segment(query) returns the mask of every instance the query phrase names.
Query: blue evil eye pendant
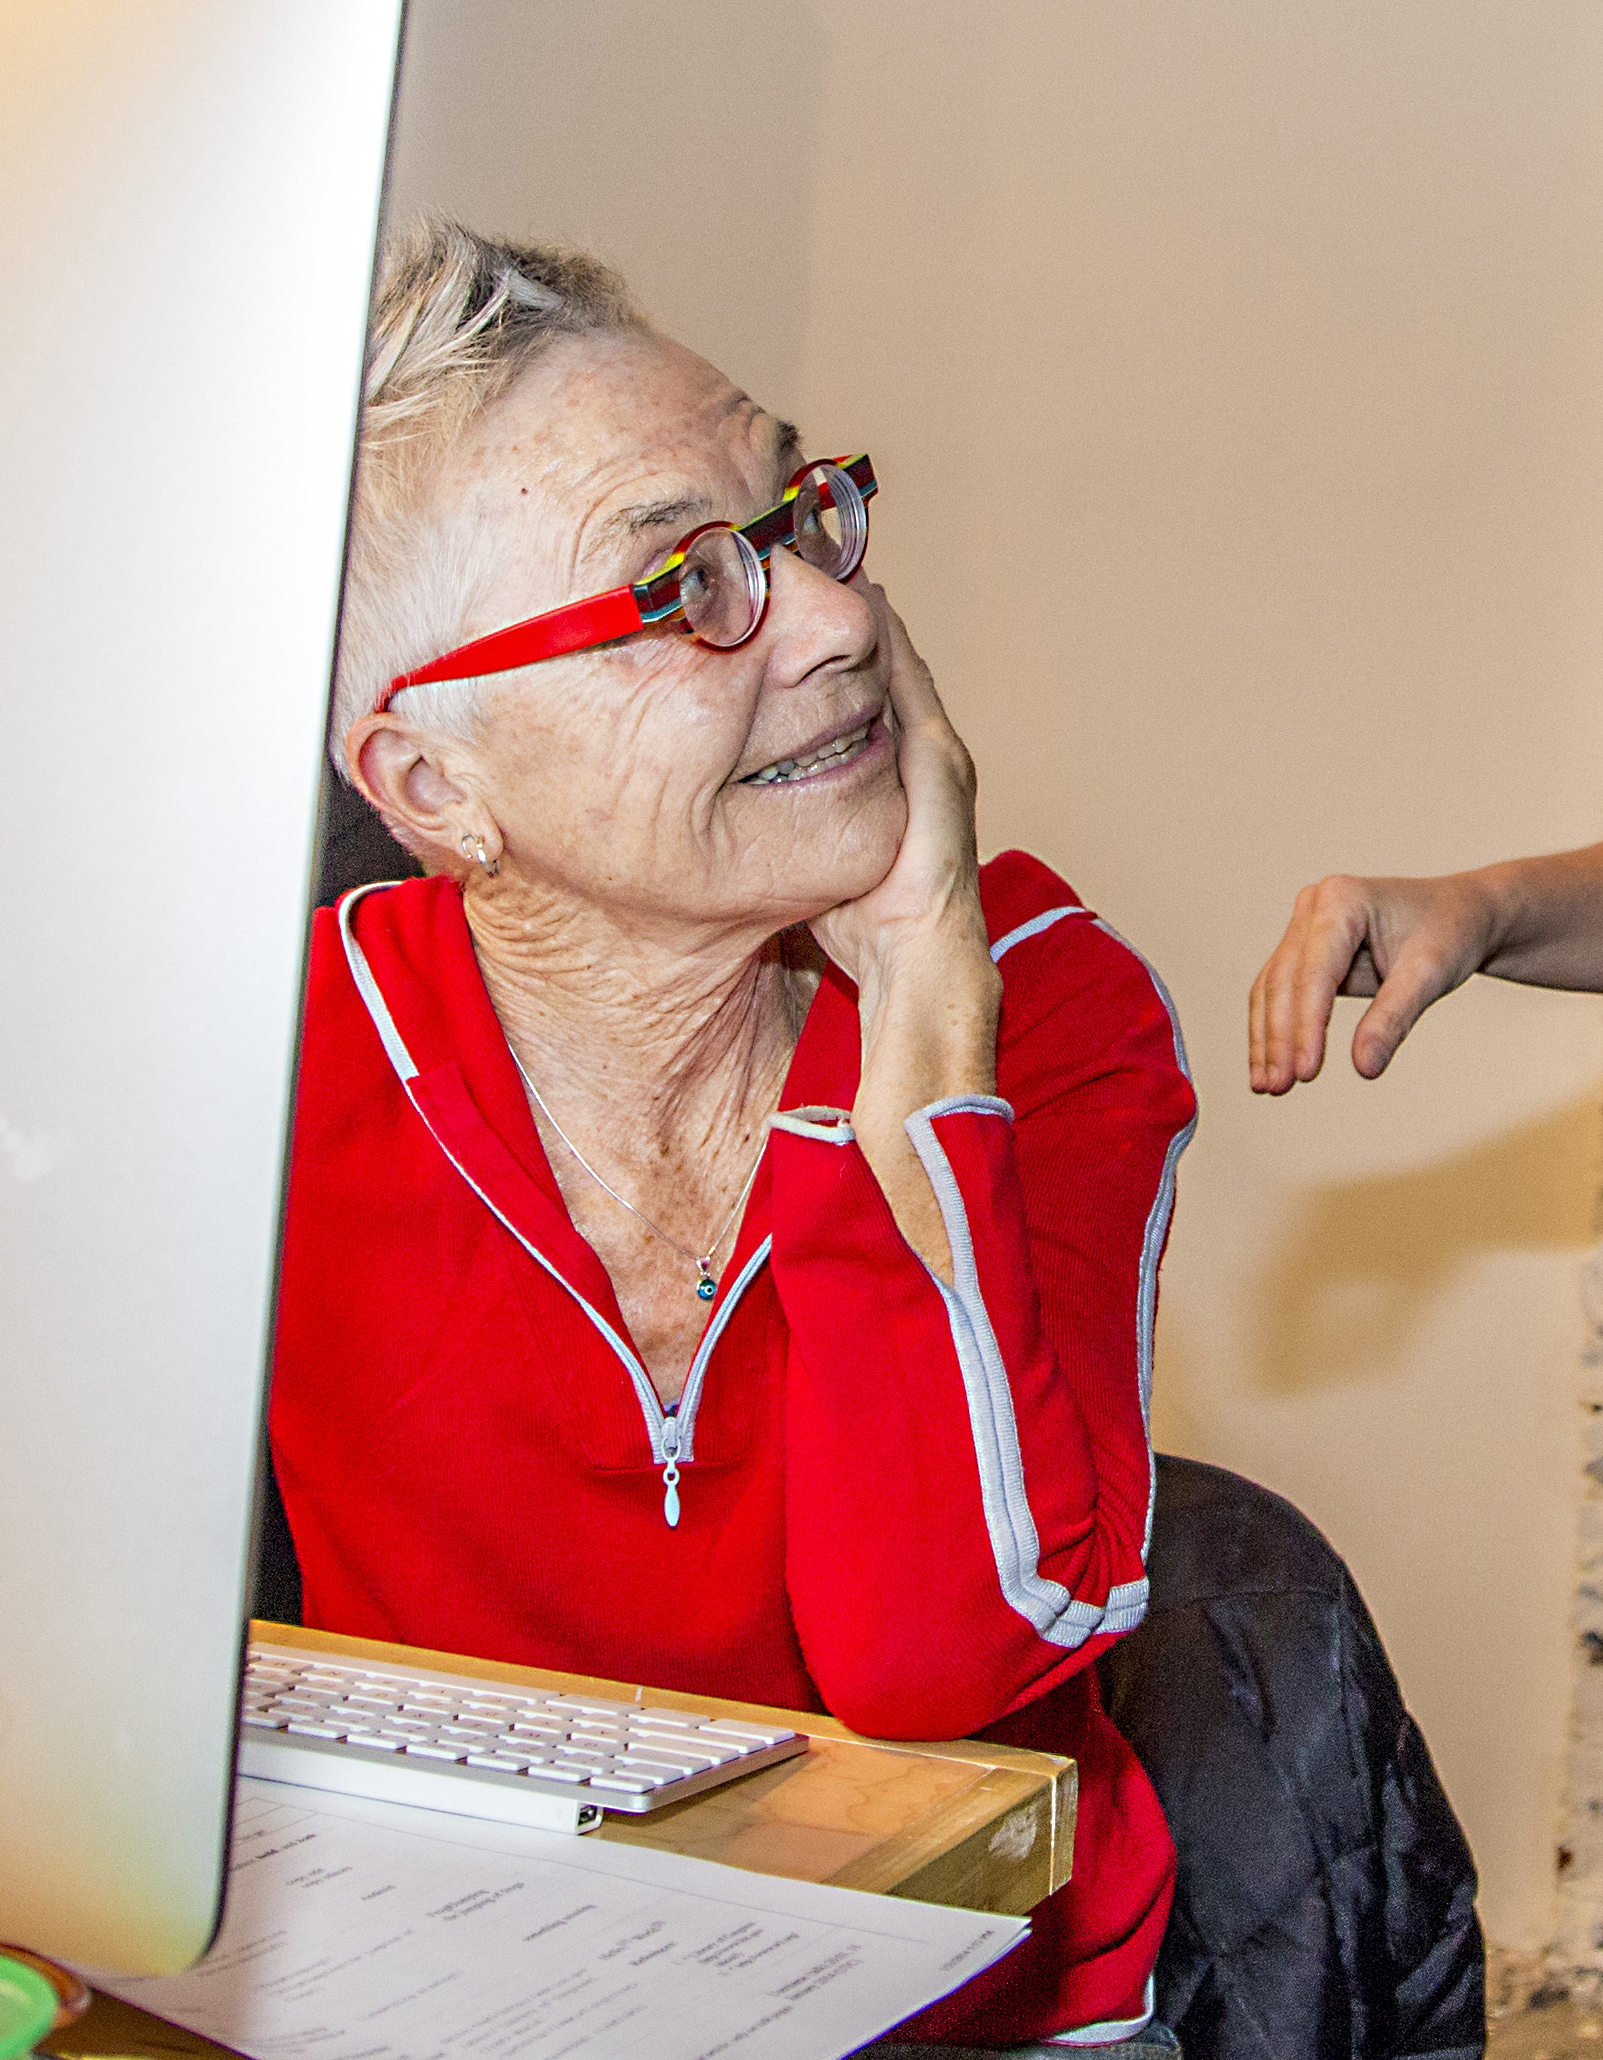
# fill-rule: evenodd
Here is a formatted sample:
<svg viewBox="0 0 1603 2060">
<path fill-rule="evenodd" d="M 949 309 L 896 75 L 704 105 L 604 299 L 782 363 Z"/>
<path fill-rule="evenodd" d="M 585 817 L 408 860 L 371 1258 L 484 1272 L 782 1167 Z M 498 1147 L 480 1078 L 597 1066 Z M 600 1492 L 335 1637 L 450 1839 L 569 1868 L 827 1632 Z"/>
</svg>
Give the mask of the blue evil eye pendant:
<svg viewBox="0 0 1603 2060">
<path fill-rule="evenodd" d="M 716 1283 L 711 1274 L 709 1260 L 701 1257 L 697 1262 L 699 1276 L 695 1289 L 698 1298 L 705 1303 L 714 1299 L 716 1292 Z"/>
</svg>

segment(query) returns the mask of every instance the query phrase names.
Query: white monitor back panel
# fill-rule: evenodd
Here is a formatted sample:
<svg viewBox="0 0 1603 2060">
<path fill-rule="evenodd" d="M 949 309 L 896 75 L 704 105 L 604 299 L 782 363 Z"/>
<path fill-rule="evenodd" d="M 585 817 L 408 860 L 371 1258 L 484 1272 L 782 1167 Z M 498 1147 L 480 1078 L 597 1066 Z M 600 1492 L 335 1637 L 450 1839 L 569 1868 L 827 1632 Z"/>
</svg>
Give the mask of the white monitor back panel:
<svg viewBox="0 0 1603 2060">
<path fill-rule="evenodd" d="M 235 1679 L 312 836 L 366 310 L 396 56 L 398 0 L 0 0 L 0 1294 L 0 1938 L 128 1972 L 176 1969 L 203 1951 L 214 1923 L 230 1785 Z"/>
</svg>

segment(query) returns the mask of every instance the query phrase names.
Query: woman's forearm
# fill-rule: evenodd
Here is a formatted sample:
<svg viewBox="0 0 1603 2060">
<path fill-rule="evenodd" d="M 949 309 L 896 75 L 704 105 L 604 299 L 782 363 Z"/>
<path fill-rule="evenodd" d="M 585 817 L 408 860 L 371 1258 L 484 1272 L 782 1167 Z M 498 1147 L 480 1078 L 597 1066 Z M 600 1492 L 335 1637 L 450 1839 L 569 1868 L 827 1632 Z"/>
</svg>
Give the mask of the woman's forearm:
<svg viewBox="0 0 1603 2060">
<path fill-rule="evenodd" d="M 1488 898 L 1493 945 L 1479 968 L 1493 977 L 1529 984 L 1584 991 L 1603 991 L 1603 843 L 1574 851 L 1495 864 L 1468 876 Z"/>
<path fill-rule="evenodd" d="M 906 1240 L 943 1281 L 953 1281 L 950 1245 L 935 1194 L 906 1130 L 906 1119 L 919 1109 L 955 1097 L 996 1094 L 996 1038 L 1002 984 L 990 957 L 982 926 L 973 919 L 960 919 L 912 941 L 865 981 L 860 993 L 863 1033 L 862 1074 L 852 1119 L 859 1143 Z"/>
</svg>

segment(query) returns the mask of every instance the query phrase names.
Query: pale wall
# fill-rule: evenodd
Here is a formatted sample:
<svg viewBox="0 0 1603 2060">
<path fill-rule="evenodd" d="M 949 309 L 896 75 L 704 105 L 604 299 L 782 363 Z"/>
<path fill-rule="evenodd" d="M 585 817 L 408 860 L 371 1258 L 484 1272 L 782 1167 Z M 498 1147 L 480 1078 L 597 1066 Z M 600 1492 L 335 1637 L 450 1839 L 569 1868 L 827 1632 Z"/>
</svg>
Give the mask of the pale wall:
<svg viewBox="0 0 1603 2060">
<path fill-rule="evenodd" d="M 872 562 L 902 607 L 981 766 L 983 841 L 1043 853 L 1161 965 L 1176 994 L 1194 1056 L 1204 1119 L 1183 1173 L 1160 1327 L 1159 1442 L 1245 1470 L 1293 1497 L 1355 1567 L 1480 1856 L 1492 1935 L 1532 1946 L 1548 1936 L 1569 1666 L 1566 1618 L 1576 1499 L 1577 1256 L 1591 1243 L 1602 1041 L 1597 1003 L 1481 985 L 1427 1022 L 1385 1083 L 1364 1087 L 1344 1067 L 1285 1105 L 1254 1103 L 1244 1083 L 1244 995 L 1302 880 L 1337 867 L 1428 871 L 1603 835 L 1603 13 L 1593 0 L 1159 4 L 941 0 L 693 0 L 673 11 L 637 0 L 414 0 L 393 204 L 441 204 L 481 227 L 582 239 L 621 263 L 656 314 L 831 449 L 870 447 L 883 477 Z"/>
</svg>

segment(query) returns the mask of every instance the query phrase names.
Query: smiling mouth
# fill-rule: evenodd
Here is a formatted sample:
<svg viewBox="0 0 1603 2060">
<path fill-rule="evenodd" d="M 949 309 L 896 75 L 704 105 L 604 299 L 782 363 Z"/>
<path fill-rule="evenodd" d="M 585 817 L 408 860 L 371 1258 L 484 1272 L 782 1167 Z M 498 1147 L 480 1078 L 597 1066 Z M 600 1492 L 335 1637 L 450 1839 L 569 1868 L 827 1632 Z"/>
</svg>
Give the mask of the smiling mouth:
<svg viewBox="0 0 1603 2060">
<path fill-rule="evenodd" d="M 779 760 L 746 777 L 741 784 L 770 786 L 795 782 L 840 766 L 861 754 L 869 744 L 877 718 L 871 718 L 856 729 L 838 738 L 808 757 Z"/>
</svg>

